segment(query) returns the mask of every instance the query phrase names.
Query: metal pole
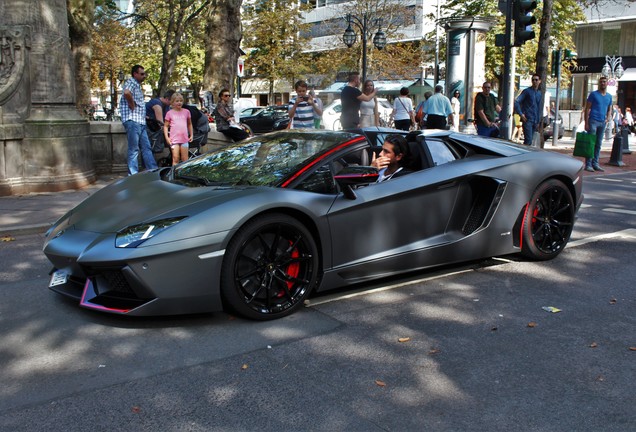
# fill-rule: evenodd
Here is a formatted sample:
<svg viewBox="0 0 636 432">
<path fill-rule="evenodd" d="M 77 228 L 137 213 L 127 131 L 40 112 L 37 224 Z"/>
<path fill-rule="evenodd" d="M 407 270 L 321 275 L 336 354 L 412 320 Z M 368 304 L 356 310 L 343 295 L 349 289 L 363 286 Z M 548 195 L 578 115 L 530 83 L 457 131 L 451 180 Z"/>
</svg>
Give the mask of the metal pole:
<svg viewBox="0 0 636 432">
<path fill-rule="evenodd" d="M 367 32 L 368 16 L 366 12 L 363 16 L 361 33 L 362 32 L 362 80 L 363 84 L 366 80 L 367 74 Z"/>
<path fill-rule="evenodd" d="M 558 137 L 559 129 L 558 121 L 559 111 L 559 100 L 561 77 L 561 61 L 562 63 L 561 49 L 558 49 L 556 56 L 556 69 L 555 69 L 557 80 L 556 87 L 555 106 L 555 110 L 553 124 L 553 128 L 552 145 L 557 146 Z M 548 107 L 548 119 L 550 114 L 550 110 Z"/>
<path fill-rule="evenodd" d="M 503 90 L 503 97 L 500 101 L 502 109 L 499 117 L 501 121 L 500 130 L 500 136 L 504 138 L 510 137 L 510 108 L 512 101 L 512 95 L 510 91 L 509 83 L 511 79 L 511 54 L 512 24 L 513 2 L 509 0 L 506 5 L 506 20 L 504 52 Z"/>
<path fill-rule="evenodd" d="M 435 47 L 435 67 L 434 86 L 438 85 L 439 77 L 439 22 L 438 24 L 440 13 L 440 2 L 441 1 L 437 0 L 437 12 L 435 26 L 436 30 Z"/>
</svg>

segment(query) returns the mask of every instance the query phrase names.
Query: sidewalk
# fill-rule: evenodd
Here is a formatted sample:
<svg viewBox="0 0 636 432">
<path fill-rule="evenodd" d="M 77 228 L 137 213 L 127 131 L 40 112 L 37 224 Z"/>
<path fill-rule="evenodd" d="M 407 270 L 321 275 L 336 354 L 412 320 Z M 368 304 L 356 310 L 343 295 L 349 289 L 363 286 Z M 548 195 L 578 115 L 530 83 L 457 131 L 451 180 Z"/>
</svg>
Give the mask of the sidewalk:
<svg viewBox="0 0 636 432">
<path fill-rule="evenodd" d="M 82 189 L 59 192 L 37 193 L 4 197 L 0 197 L 0 240 L 19 234 L 38 233 L 43 233 L 59 218 L 94 192 L 120 178 L 118 175 L 103 175 L 95 183 Z M 622 154 L 622 161 L 626 166 L 620 167 L 608 165 L 610 159 L 612 144 L 612 140 L 605 140 L 603 144 L 600 161 L 601 166 L 605 169 L 605 172 L 584 172 L 584 176 L 596 176 L 607 175 L 636 170 L 636 150 L 631 154 Z M 571 137 L 571 132 L 567 132 L 565 136 L 553 147 L 551 139 L 545 143 L 545 150 L 571 155 L 574 147 L 574 141 Z M 636 149 L 636 136 L 630 136 L 630 149 Z"/>
</svg>

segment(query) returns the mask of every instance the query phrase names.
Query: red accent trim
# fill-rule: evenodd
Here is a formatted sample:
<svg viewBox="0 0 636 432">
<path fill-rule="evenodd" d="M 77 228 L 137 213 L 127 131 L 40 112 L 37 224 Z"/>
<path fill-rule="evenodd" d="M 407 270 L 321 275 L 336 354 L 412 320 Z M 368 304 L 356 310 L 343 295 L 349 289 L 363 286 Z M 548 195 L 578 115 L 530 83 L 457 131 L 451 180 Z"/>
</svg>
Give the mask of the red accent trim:
<svg viewBox="0 0 636 432">
<path fill-rule="evenodd" d="M 364 136 L 360 136 L 354 138 L 339 145 L 324 153 L 321 157 L 316 159 L 307 165 L 297 172 L 280 186 L 285 189 L 289 184 L 308 170 L 314 166 L 322 162 L 326 158 L 336 152 L 346 147 L 357 143 L 362 141 L 366 141 L 366 138 Z"/>
<path fill-rule="evenodd" d="M 529 206 L 529 203 L 526 203 L 522 221 L 520 229 L 519 246 L 521 250 L 523 246 L 523 234 L 526 218 Z"/>
<path fill-rule="evenodd" d="M 90 279 L 87 279 L 82 296 L 80 301 L 80 305 L 86 308 L 105 311 L 124 314 L 130 311 L 130 309 L 122 309 L 108 308 L 104 306 L 91 303 L 90 301 L 86 299 L 87 295 L 89 289 L 92 289 L 92 283 Z"/>
</svg>

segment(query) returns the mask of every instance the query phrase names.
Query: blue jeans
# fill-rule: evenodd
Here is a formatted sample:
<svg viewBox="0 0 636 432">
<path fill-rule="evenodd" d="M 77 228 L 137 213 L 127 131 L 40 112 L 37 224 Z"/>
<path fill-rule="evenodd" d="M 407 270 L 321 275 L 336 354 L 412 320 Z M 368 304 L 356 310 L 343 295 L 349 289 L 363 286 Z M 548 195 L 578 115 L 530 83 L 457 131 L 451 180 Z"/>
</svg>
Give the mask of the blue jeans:
<svg viewBox="0 0 636 432">
<path fill-rule="evenodd" d="M 132 120 L 129 120 L 123 123 L 127 135 L 128 147 L 127 159 L 128 173 L 130 175 L 136 174 L 139 170 L 138 163 L 138 158 L 140 150 L 143 162 L 146 169 L 156 169 L 157 165 L 152 152 L 150 142 L 147 135 L 146 129 L 146 125 L 138 123 Z"/>
<path fill-rule="evenodd" d="M 532 120 L 528 120 L 524 123 L 523 122 L 522 126 L 524 137 L 524 142 L 522 142 L 526 145 L 531 145 L 534 131 L 537 130 L 538 122 L 533 124 Z"/>
<path fill-rule="evenodd" d="M 488 137 L 499 137 L 499 131 L 498 127 L 495 126 L 489 127 L 481 125 L 477 125 L 477 129 L 478 135 Z"/>
<path fill-rule="evenodd" d="M 589 121 L 589 129 L 588 133 L 592 133 L 596 135 L 596 142 L 594 150 L 594 157 L 590 159 L 586 157 L 586 167 L 594 167 L 599 166 L 599 158 L 606 125 L 605 121 L 590 120 Z"/>
</svg>

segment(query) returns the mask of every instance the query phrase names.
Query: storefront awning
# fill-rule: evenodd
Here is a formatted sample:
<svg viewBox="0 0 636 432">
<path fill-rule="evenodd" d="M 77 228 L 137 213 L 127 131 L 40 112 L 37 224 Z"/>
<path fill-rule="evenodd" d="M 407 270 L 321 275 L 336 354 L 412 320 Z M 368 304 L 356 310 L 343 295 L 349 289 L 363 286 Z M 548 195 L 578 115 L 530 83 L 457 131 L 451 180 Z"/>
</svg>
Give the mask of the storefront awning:
<svg viewBox="0 0 636 432">
<path fill-rule="evenodd" d="M 623 75 L 617 80 L 622 81 L 636 81 L 636 68 L 627 68 L 626 70 L 625 68 Z"/>
<path fill-rule="evenodd" d="M 384 93 L 393 92 L 398 93 L 402 87 L 409 87 L 415 84 L 418 80 L 374 80 L 375 87 L 379 92 Z M 339 93 L 348 83 L 342 82 L 335 82 L 323 90 L 319 91 L 322 93 Z"/>
<path fill-rule="evenodd" d="M 241 94 L 249 94 L 253 95 L 260 94 L 268 94 L 270 85 L 269 80 L 262 79 L 256 78 L 249 78 L 241 81 Z M 288 83 L 287 83 L 282 80 L 274 80 L 274 93 L 289 93 L 291 89 Z"/>
</svg>

